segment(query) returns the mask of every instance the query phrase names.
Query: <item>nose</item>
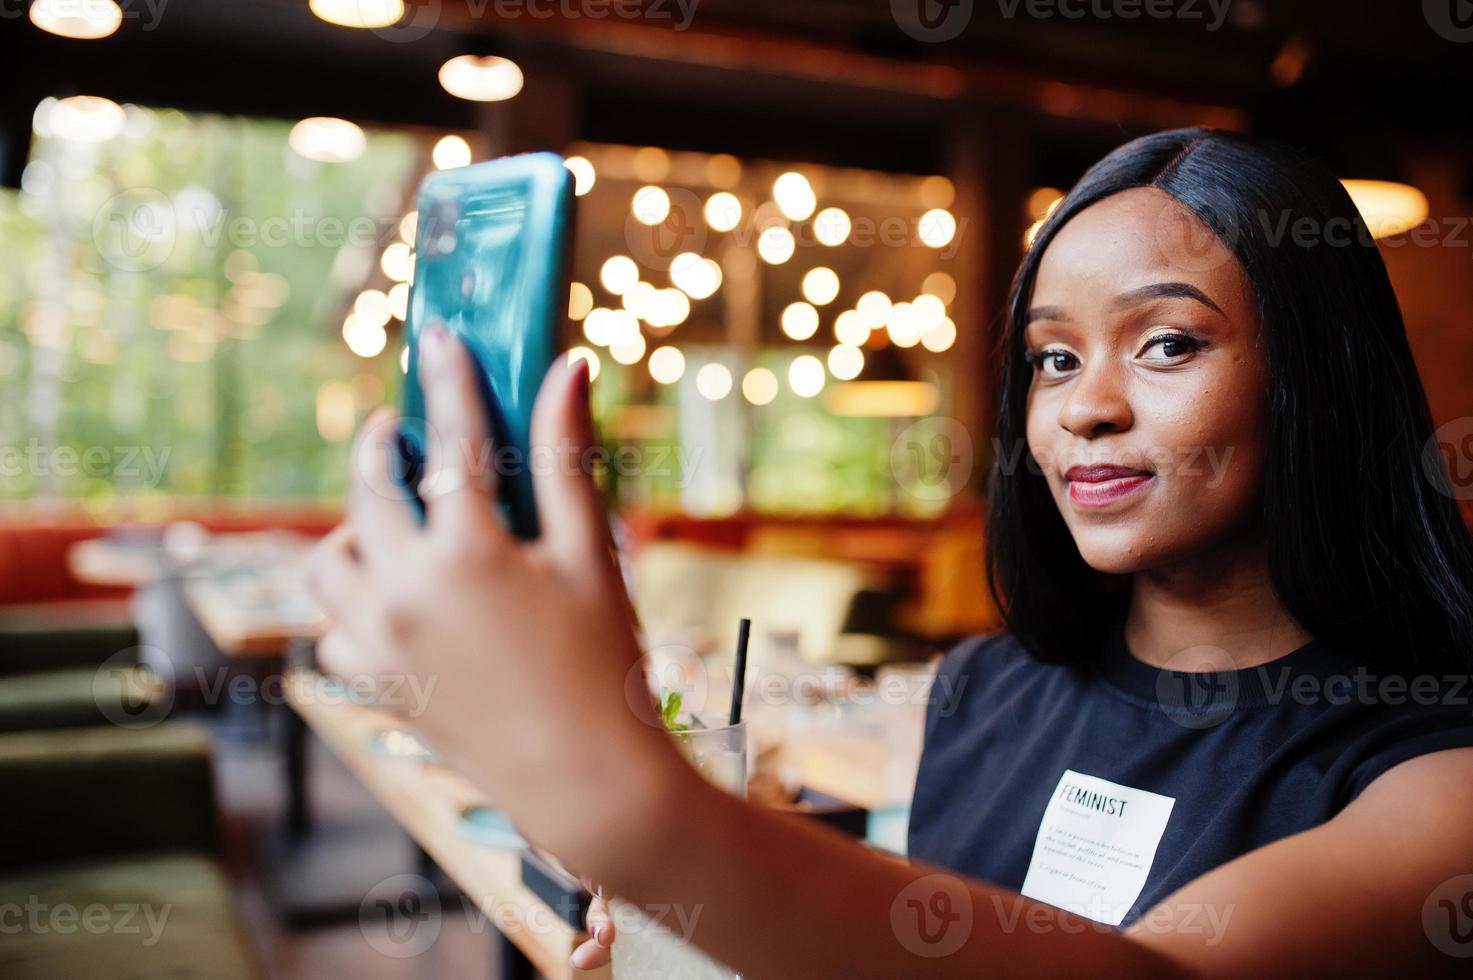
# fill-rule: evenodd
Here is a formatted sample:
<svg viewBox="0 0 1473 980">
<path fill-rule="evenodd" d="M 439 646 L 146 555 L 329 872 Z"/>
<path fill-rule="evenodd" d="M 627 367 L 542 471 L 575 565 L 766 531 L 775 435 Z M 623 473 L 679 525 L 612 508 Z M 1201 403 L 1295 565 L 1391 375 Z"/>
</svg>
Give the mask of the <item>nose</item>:
<svg viewBox="0 0 1473 980">
<path fill-rule="evenodd" d="M 1123 382 L 1122 369 L 1105 359 L 1095 359 L 1093 363 L 1084 367 L 1074 379 L 1059 411 L 1059 425 L 1080 438 L 1093 438 L 1108 432 L 1124 431 L 1133 424 L 1133 415 Z"/>
</svg>

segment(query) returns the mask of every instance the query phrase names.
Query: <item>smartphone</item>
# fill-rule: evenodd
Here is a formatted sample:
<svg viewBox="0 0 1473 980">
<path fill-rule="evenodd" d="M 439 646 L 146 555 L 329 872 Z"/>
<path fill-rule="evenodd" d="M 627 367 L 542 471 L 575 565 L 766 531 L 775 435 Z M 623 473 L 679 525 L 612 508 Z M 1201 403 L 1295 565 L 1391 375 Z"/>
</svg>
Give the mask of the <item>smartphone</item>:
<svg viewBox="0 0 1473 980">
<path fill-rule="evenodd" d="M 539 526 L 533 498 L 530 452 L 531 413 L 539 387 L 558 350 L 557 337 L 568 293 L 567 273 L 574 212 L 571 176 L 556 153 L 532 153 L 430 174 L 419 190 L 415 269 L 406 321 L 407 369 L 404 380 L 396 473 L 423 521 L 425 507 L 416 490 L 424 473 L 429 434 L 417 355 L 420 332 L 436 322 L 461 339 L 474 358 L 493 447 L 444 447 L 453 452 L 473 452 L 475 465 L 495 467 L 502 517 L 519 538 L 536 538 Z"/>
</svg>

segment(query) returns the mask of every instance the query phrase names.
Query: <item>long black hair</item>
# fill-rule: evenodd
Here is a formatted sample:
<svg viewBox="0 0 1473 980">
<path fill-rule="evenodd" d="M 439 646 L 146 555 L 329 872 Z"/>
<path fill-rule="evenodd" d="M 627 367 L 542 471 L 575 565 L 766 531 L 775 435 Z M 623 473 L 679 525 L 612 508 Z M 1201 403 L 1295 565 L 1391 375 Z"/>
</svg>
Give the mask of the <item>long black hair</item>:
<svg viewBox="0 0 1473 980">
<path fill-rule="evenodd" d="M 1108 154 L 1083 176 L 1040 228 L 1012 283 L 1004 340 L 998 454 L 991 476 L 987 552 L 989 585 L 1010 630 L 1037 658 L 1076 662 L 1098 647 L 1101 627 L 1121 611 L 1128 593 L 1084 562 L 1038 468 L 1026 451 L 1026 410 L 1032 367 L 1024 362 L 1025 315 L 1042 254 L 1060 228 L 1089 205 L 1126 189 L 1148 187 L 1165 191 L 1212 229 L 1240 262 L 1257 293 L 1268 361 L 1267 422 L 1261 514 L 1272 586 L 1289 613 L 1316 639 L 1347 650 L 1369 666 L 1467 669 L 1473 657 L 1473 545 L 1437 452 L 1431 415 L 1410 351 L 1400 311 L 1379 251 L 1346 190 L 1331 172 L 1287 147 L 1233 133 L 1193 128 L 1158 133 L 1131 141 Z"/>
</svg>

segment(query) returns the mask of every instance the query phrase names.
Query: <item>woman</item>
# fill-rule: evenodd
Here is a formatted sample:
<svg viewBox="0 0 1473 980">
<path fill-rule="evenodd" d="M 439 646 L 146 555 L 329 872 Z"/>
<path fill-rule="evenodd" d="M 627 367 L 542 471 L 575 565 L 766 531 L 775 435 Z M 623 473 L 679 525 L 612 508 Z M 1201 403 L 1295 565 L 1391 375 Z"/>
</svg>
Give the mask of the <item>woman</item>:
<svg viewBox="0 0 1473 980">
<path fill-rule="evenodd" d="M 424 531 L 384 486 L 389 450 L 383 438 L 361 439 L 347 524 L 322 546 L 314 586 L 338 627 L 320 650 L 326 668 L 348 674 L 418 673 L 444 678 L 418 725 L 430 740 L 505 807 L 529 836 L 628 901 L 699 908 L 694 942 L 750 977 L 1051 975 L 1078 969 L 1099 976 L 1381 975 L 1415 964 L 1437 976 L 1466 969 L 1463 911 L 1472 900 L 1473 722 L 1456 697 L 1473 649 L 1473 546 L 1436 468 L 1422 466 L 1432 427 L 1385 270 L 1351 202 L 1332 176 L 1287 151 L 1229 134 L 1190 129 L 1145 137 L 1115 151 L 1089 171 L 1041 229 L 1013 285 L 989 532 L 989 571 L 1010 632 L 961 647 L 942 667 L 954 697 L 933 699 L 912 820 L 912 865 L 875 856 L 813 824 L 727 798 L 684 765 L 656 723 L 639 679 L 639 651 L 592 484 L 576 466 L 536 474 L 545 537 L 527 546 L 505 534 L 463 452 L 437 458 Z M 423 341 L 432 419 L 447 446 L 484 447 L 469 361 L 442 330 Z M 589 446 L 586 374 L 562 365 L 549 374 L 534 423 L 537 444 Z M 600 909 L 579 963 L 602 960 L 613 932 Z M 1418 698 L 1384 681 L 1402 673 L 1435 680 Z"/>
</svg>

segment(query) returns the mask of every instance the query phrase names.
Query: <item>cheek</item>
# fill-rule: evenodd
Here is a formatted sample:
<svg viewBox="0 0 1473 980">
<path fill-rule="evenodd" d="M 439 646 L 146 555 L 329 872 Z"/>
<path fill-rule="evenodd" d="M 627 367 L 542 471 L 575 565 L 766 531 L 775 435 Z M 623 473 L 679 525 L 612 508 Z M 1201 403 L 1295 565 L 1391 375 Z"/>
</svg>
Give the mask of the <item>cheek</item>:
<svg viewBox="0 0 1473 980">
<path fill-rule="evenodd" d="M 1157 442 L 1168 449 L 1176 469 L 1168 483 L 1172 499 L 1203 520 L 1230 517 L 1255 507 L 1260 492 L 1265 420 L 1263 389 L 1238 378 L 1209 379 L 1171 410 L 1158 414 L 1152 425 Z"/>
<path fill-rule="evenodd" d="M 1041 404 L 1034 391 L 1030 389 L 1025 430 L 1026 448 L 1043 472 L 1051 487 L 1055 484 L 1054 468 L 1049 464 L 1058 451 L 1054 443 L 1064 434 L 1046 407 Z M 1003 447 L 1005 453 L 1009 447 Z"/>
</svg>

